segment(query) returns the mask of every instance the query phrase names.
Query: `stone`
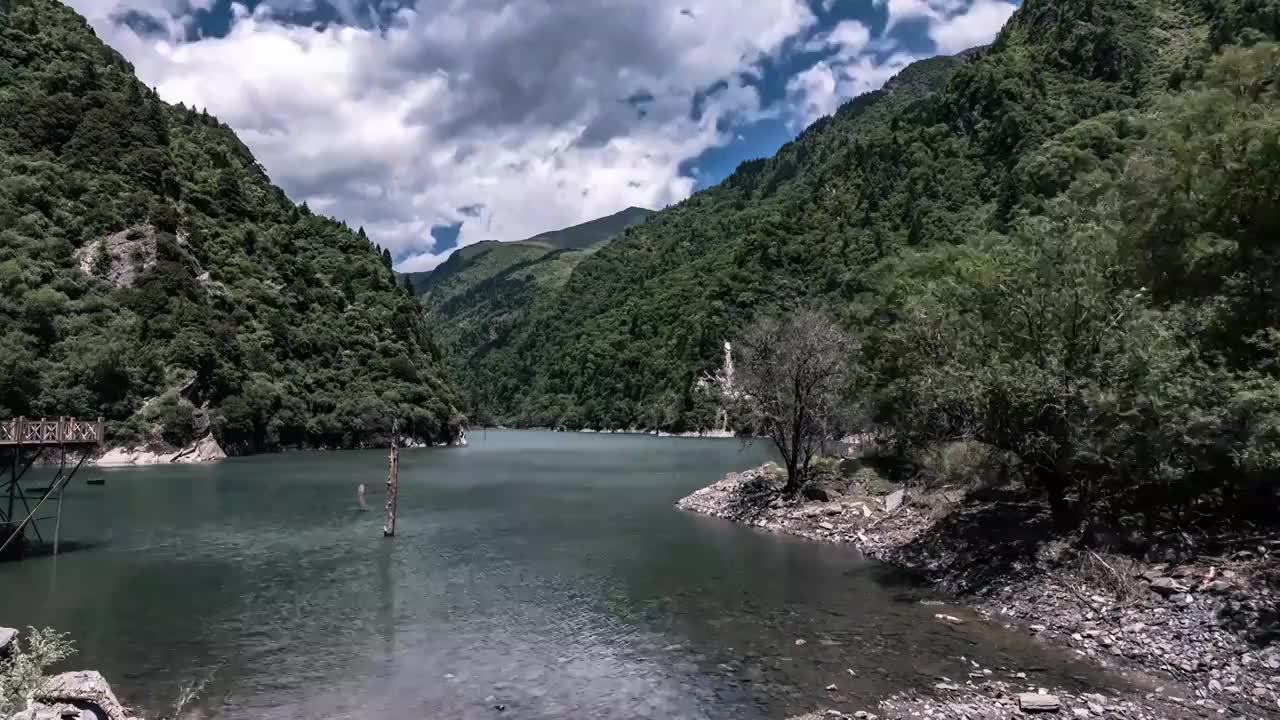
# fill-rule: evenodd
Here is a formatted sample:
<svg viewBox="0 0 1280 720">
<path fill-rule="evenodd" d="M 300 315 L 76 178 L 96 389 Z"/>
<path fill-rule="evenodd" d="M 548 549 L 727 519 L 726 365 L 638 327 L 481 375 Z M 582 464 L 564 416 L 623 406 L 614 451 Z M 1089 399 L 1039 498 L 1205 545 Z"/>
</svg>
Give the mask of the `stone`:
<svg viewBox="0 0 1280 720">
<path fill-rule="evenodd" d="M 0 627 L 0 658 L 7 657 L 10 653 L 10 647 L 19 633 L 16 629 Z"/>
<path fill-rule="evenodd" d="M 1074 708 L 1072 711 L 1073 715 L 1078 718 L 1087 718 L 1091 716 L 1090 710 L 1086 708 Z"/>
<path fill-rule="evenodd" d="M 800 639 L 796 639 L 794 644 L 797 646 L 802 646 L 806 644 L 806 640 L 802 639 L 804 638 L 798 638 Z"/>
<path fill-rule="evenodd" d="M 1018 697 L 1019 708 L 1026 713 L 1057 712 L 1060 708 L 1060 701 L 1056 696 L 1047 694 L 1033 693 L 1020 693 Z"/>
<path fill-rule="evenodd" d="M 1152 581 L 1149 586 L 1151 590 L 1162 595 L 1167 596 L 1186 592 L 1187 588 L 1179 583 L 1174 579 L 1170 577 L 1159 577 Z"/>
<path fill-rule="evenodd" d="M 946 614 L 935 614 L 935 619 L 944 623 L 954 625 L 959 625 L 964 624 L 964 620 L 954 616 Z"/>
<path fill-rule="evenodd" d="M 826 690 L 829 691 L 833 692 L 838 690 L 838 688 L 834 683 L 827 686 L 826 685 Z"/>
<path fill-rule="evenodd" d="M 130 716 L 120 704 L 105 679 L 97 671 L 78 671 L 64 673 L 49 678 L 40 689 L 36 699 L 39 704 L 50 706 L 65 704 L 73 704 L 81 710 L 80 718 L 96 720 L 130 720 Z"/>
<path fill-rule="evenodd" d="M 1215 594 L 1224 594 L 1229 592 L 1233 589 L 1233 585 L 1229 582 L 1224 580 L 1215 580 L 1208 584 L 1205 589 L 1209 592 Z"/>
<path fill-rule="evenodd" d="M 884 500 L 885 506 L 885 511 L 891 513 L 897 510 L 903 503 L 905 496 L 905 489 L 899 489 L 888 495 Z"/>
<path fill-rule="evenodd" d="M 1186 593 L 1179 593 L 1170 596 L 1169 599 L 1171 603 L 1181 606 L 1188 606 L 1193 603 L 1193 599 L 1191 595 Z"/>
</svg>

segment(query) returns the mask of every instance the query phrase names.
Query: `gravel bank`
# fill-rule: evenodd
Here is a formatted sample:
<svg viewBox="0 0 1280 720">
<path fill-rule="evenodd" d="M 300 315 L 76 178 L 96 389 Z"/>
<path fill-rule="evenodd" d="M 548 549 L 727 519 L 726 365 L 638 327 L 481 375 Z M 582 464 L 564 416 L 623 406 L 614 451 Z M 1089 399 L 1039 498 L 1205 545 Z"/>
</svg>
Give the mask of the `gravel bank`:
<svg viewBox="0 0 1280 720">
<path fill-rule="evenodd" d="M 1153 563 L 1084 549 L 1071 538 L 1052 540 L 1047 513 L 1038 503 L 990 494 L 980 497 L 953 490 L 922 496 L 897 492 L 876 494 L 854 482 L 807 493 L 811 499 L 781 499 L 779 473 L 766 466 L 730 475 L 676 503 L 682 509 L 818 541 L 850 544 L 864 553 L 916 573 L 973 608 L 988 621 L 1012 627 L 1110 669 L 1141 679 L 1150 691 L 1121 698 L 1067 694 L 1052 688 L 1031 688 L 977 674 L 886 699 L 863 718 L 1001 718 L 1040 714 L 1047 716 L 1172 719 L 1183 717 L 1280 718 L 1280 539 L 1273 536 L 1197 542 L 1181 532 L 1152 543 L 1148 555 L 1168 562 Z M 1019 705 L 1022 693 L 1043 691 L 1057 700 L 1054 708 L 1037 711 Z M 813 717 L 844 718 L 834 711 Z"/>
</svg>

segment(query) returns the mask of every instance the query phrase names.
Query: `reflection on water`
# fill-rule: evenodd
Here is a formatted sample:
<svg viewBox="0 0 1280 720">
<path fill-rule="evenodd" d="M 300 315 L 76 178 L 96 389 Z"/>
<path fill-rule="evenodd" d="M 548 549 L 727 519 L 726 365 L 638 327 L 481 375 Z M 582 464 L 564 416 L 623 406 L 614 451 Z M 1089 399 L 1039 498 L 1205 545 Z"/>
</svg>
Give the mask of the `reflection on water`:
<svg viewBox="0 0 1280 720">
<path fill-rule="evenodd" d="M 72 633 L 81 649 L 76 663 L 104 671 L 125 700 L 153 712 L 168 710 L 183 683 L 213 674 L 198 710 L 208 718 L 286 718 L 301 713 L 328 718 L 423 717 L 492 718 L 499 703 L 510 718 L 776 718 L 822 705 L 858 710 L 898 687 L 966 677 L 969 657 L 987 667 L 1044 670 L 1045 683 L 1079 672 L 1014 636 L 975 625 L 954 628 L 932 621 L 934 611 L 881 579 L 874 566 L 847 549 L 779 537 L 676 511 L 671 502 L 727 472 L 757 464 L 768 456 L 764 447 L 741 449 L 734 441 L 490 432 L 465 449 L 403 452 L 398 537 L 383 539 L 380 512 L 356 513 L 354 488 L 365 482 L 371 508 L 380 508 L 385 456 L 379 452 L 303 453 L 234 460 L 215 465 L 106 471 L 106 488 L 76 487 L 68 496 L 62 537 L 75 552 L 0 565 L 0 625 L 49 624 Z"/>
</svg>

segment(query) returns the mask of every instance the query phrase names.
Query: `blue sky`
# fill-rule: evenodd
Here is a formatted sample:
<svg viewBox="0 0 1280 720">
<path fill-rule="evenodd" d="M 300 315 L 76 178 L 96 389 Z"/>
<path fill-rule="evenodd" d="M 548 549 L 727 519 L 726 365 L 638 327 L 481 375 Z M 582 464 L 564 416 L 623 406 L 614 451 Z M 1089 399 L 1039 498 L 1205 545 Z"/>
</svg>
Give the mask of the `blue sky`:
<svg viewBox="0 0 1280 720">
<path fill-rule="evenodd" d="M 1009 0 L 350 0 L 70 0 L 167 100 L 205 108 L 234 127 L 272 176 L 295 200 L 364 228 L 408 270 L 431 268 L 456 247 L 487 239 L 514 240 L 615 212 L 630 205 L 660 208 L 721 180 L 744 160 L 769 155 L 812 121 L 857 95 L 874 89 L 912 61 L 989 42 L 1016 7 Z"/>
</svg>

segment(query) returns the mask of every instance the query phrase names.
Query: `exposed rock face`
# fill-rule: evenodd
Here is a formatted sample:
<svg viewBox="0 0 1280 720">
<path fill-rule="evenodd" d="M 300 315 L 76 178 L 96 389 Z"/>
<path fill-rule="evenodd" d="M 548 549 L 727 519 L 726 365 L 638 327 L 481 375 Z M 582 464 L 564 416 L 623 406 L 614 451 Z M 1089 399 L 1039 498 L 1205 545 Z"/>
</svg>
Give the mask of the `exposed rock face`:
<svg viewBox="0 0 1280 720">
<path fill-rule="evenodd" d="M 61 674 L 47 679 L 38 692 L 35 704 L 30 708 L 13 716 L 14 720 L 135 720 L 118 701 L 105 679 L 97 671 L 75 671 Z"/>
<path fill-rule="evenodd" d="M 75 251 L 74 256 L 81 269 L 86 275 L 102 278 L 116 288 L 132 287 L 138 275 L 156 264 L 156 230 L 146 225 L 135 227 L 86 244 Z"/>
<path fill-rule="evenodd" d="M 95 464 L 101 467 L 118 467 L 175 463 L 186 464 L 209 462 L 223 459 L 228 456 L 211 434 L 204 437 L 183 448 L 178 449 L 132 448 L 112 448 L 95 460 Z"/>
</svg>

